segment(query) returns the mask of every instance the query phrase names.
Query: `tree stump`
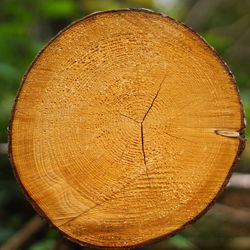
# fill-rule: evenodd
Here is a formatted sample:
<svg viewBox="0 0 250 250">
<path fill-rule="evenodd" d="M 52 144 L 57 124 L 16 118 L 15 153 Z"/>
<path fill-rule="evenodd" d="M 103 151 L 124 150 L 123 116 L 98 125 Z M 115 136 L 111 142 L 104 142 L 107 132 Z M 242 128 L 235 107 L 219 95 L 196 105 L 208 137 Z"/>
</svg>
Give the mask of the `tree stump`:
<svg viewBox="0 0 250 250">
<path fill-rule="evenodd" d="M 172 235 L 194 221 L 207 211 L 227 182 L 233 167 L 243 148 L 244 142 L 242 134 L 245 126 L 242 106 L 236 84 L 231 72 L 217 54 L 202 38 L 189 28 L 169 17 L 143 9 L 126 9 L 95 13 L 72 24 L 55 37 L 38 55 L 25 76 L 15 102 L 10 127 L 10 157 L 17 177 L 28 198 L 39 214 L 48 219 L 50 223 L 72 240 L 81 244 L 95 247 L 122 248 L 138 246 Z"/>
</svg>

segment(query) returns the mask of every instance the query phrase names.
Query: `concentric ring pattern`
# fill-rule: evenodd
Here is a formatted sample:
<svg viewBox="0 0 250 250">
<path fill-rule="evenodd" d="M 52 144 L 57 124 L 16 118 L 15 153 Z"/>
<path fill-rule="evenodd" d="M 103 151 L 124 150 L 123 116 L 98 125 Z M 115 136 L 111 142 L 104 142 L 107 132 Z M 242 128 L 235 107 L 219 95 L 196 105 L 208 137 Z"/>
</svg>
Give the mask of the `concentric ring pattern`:
<svg viewBox="0 0 250 250">
<path fill-rule="evenodd" d="M 17 97 L 10 128 L 11 157 L 16 174 L 24 190 L 39 213 L 47 217 L 50 222 L 70 238 L 80 243 L 100 247 L 128 247 L 142 244 L 172 234 L 204 212 L 217 196 L 227 179 L 244 143 L 239 134 L 244 128 L 243 113 L 236 85 L 229 70 L 217 55 L 198 35 L 182 24 L 167 17 L 148 10 L 124 10 L 96 13 L 69 26 L 48 44 L 36 58 L 25 77 Z"/>
</svg>

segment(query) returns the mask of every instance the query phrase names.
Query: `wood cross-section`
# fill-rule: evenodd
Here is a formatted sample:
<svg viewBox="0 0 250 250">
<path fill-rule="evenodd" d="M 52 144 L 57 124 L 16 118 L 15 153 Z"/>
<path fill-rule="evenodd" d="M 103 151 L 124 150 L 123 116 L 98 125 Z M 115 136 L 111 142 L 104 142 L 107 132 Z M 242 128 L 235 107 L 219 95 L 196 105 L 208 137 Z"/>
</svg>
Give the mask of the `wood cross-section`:
<svg viewBox="0 0 250 250">
<path fill-rule="evenodd" d="M 226 183 L 243 147 L 244 116 L 237 87 L 230 71 L 216 53 L 200 36 L 184 25 L 166 16 L 142 9 L 127 9 L 96 13 L 72 24 L 53 39 L 39 54 L 25 76 L 17 96 L 10 125 L 10 157 L 17 177 L 28 198 L 36 210 L 69 238 L 83 245 L 111 248 L 127 248 L 144 244 L 165 237 L 169 237 L 200 217 L 212 204 Z"/>
</svg>

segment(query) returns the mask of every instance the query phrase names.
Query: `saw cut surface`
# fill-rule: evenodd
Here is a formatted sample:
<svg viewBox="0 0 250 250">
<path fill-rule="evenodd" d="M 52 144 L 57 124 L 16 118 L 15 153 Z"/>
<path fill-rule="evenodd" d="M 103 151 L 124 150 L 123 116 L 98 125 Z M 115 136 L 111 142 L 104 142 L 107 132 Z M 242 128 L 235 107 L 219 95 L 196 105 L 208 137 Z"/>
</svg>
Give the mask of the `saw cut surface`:
<svg viewBox="0 0 250 250">
<path fill-rule="evenodd" d="M 244 128 L 242 108 L 236 85 L 228 69 L 212 49 L 193 31 L 169 17 L 145 10 L 120 10 L 93 14 L 71 25 L 52 40 L 38 56 L 25 76 L 16 100 L 10 128 L 10 154 L 17 177 L 34 207 L 65 235 L 78 243 L 98 247 L 129 247 L 147 243 L 159 238 L 170 236 L 201 215 L 210 205 L 226 182 L 243 145 L 240 133 Z"/>
</svg>

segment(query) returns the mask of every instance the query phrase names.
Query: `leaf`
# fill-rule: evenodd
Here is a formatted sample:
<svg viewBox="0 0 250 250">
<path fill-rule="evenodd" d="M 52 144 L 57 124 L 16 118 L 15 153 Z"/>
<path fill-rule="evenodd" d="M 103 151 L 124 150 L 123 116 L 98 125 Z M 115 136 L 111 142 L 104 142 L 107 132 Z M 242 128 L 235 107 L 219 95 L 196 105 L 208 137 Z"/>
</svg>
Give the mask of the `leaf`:
<svg viewBox="0 0 250 250">
<path fill-rule="evenodd" d="M 74 15 L 76 12 L 76 4 L 72 0 L 48 1 L 42 1 L 41 4 L 40 9 L 41 11 L 44 15 L 53 19 L 58 18 L 70 17 Z"/>
</svg>

